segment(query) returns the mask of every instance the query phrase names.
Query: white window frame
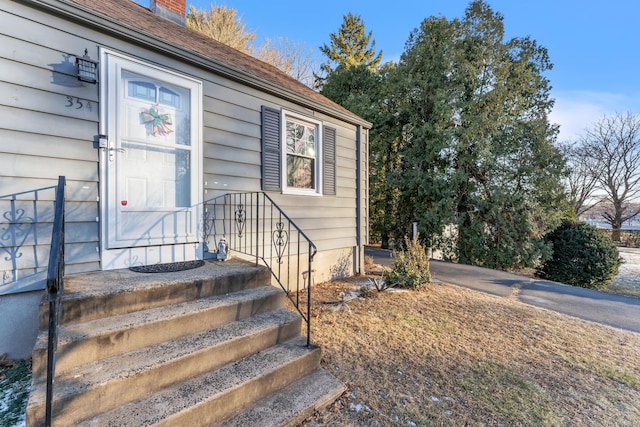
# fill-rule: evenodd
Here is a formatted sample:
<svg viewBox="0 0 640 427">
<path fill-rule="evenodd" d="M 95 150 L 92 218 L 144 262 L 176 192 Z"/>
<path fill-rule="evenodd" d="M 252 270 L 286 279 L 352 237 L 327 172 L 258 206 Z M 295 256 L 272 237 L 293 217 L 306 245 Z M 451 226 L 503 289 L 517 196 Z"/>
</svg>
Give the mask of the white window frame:
<svg viewBox="0 0 640 427">
<path fill-rule="evenodd" d="M 304 115 L 299 114 L 282 109 L 281 112 L 281 156 L 281 175 L 282 194 L 288 194 L 307 195 L 322 196 L 323 192 L 323 140 L 323 135 L 322 122 Z M 287 186 L 287 121 L 288 119 L 305 124 L 315 126 L 317 133 L 315 139 L 316 148 L 314 178 L 315 188 L 307 189 Z"/>
</svg>

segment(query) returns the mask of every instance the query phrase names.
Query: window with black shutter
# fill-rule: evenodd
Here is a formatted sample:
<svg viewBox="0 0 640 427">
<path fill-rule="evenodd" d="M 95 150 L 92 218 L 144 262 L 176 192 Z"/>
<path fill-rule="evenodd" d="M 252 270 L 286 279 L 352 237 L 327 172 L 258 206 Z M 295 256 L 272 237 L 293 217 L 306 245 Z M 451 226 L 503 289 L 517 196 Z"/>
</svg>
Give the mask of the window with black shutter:
<svg viewBox="0 0 640 427">
<path fill-rule="evenodd" d="M 324 127 L 320 121 L 294 113 L 262 106 L 262 190 L 267 191 L 281 191 L 288 194 L 327 195 L 336 195 L 336 129 L 328 127 Z"/>
</svg>

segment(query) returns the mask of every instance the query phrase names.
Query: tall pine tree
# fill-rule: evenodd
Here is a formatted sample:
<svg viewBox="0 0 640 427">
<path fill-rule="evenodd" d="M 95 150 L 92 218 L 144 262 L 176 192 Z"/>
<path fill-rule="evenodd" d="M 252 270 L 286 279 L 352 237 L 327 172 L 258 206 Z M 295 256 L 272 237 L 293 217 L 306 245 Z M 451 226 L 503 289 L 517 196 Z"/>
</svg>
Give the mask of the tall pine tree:
<svg viewBox="0 0 640 427">
<path fill-rule="evenodd" d="M 390 230 L 394 230 L 398 221 L 397 199 L 399 195 L 397 183 L 391 178 L 396 175 L 392 173 L 399 165 L 399 154 L 396 135 L 402 130 L 396 127 L 393 118 L 395 108 L 389 95 L 387 81 L 393 70 L 395 64 L 390 63 L 380 66 L 381 52 L 375 53 L 375 43 L 372 39 L 372 32 L 367 33 L 361 18 L 350 13 L 345 15 L 342 26 L 338 32 L 330 35 L 331 47 L 325 45 L 320 48 L 329 60 L 321 67 L 326 74 L 324 80 L 316 76 L 316 85 L 322 94 L 372 123 L 369 141 L 370 145 L 370 184 L 369 188 L 372 235 L 382 240 L 386 248 L 391 235 Z"/>
<path fill-rule="evenodd" d="M 360 15 L 354 15 L 350 12 L 343 16 L 343 22 L 337 33 L 333 33 L 329 35 L 331 41 L 329 47 L 325 44 L 319 47 L 320 51 L 327 57 L 328 61 L 322 64 L 320 68 L 324 76 L 316 76 L 317 81 L 316 85 L 318 88 L 322 87 L 328 77 L 338 68 L 349 68 L 355 66 L 363 66 L 372 72 L 377 70 L 380 64 L 382 57 L 382 51 L 376 53 L 375 48 L 375 40 L 372 39 L 372 32 L 365 33 L 365 25 Z"/>
<path fill-rule="evenodd" d="M 398 143 L 401 139 L 402 127 L 397 127 L 394 114 L 397 110 L 397 100 L 389 84 L 389 78 L 393 73 L 394 65 L 388 62 L 375 72 L 362 65 L 347 67 L 340 66 L 329 75 L 320 92 L 324 95 L 372 123 L 369 141 L 370 145 L 369 170 L 370 223 L 372 236 L 377 239 L 381 239 L 384 247 L 388 246 L 389 239 L 392 235 L 391 230 L 397 229 L 399 209 L 397 209 L 399 193 L 395 172 L 401 163 Z"/>
</svg>

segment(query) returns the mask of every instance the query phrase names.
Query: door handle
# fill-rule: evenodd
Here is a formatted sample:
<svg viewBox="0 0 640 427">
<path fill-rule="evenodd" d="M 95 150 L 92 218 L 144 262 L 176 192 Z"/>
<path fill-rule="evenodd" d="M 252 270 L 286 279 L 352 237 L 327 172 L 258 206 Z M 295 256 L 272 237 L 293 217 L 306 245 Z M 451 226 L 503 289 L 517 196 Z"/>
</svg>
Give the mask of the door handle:
<svg viewBox="0 0 640 427">
<path fill-rule="evenodd" d="M 101 137 L 99 146 L 100 150 L 109 152 L 108 153 L 109 162 L 114 160 L 114 153 L 118 152 L 119 153 L 124 153 L 126 149 L 122 148 L 117 148 L 113 146 L 113 142 L 105 137 Z"/>
<path fill-rule="evenodd" d="M 110 147 L 112 146 L 110 146 L 107 150 L 109 154 L 109 161 L 112 162 L 114 161 L 115 154 L 116 152 L 120 153 L 124 153 L 126 151 L 122 148 Z"/>
</svg>

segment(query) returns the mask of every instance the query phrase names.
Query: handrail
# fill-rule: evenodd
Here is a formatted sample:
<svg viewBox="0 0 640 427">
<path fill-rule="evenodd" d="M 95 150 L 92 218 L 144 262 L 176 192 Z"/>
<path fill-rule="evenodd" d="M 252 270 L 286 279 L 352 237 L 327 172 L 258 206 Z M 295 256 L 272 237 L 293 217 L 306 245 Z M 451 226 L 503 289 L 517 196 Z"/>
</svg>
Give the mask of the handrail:
<svg viewBox="0 0 640 427">
<path fill-rule="evenodd" d="M 61 301 L 64 285 L 63 279 L 64 273 L 65 215 L 65 197 L 64 193 L 65 177 L 60 175 L 56 190 L 55 209 L 47 278 L 46 285 L 49 302 L 49 320 L 47 362 L 47 379 L 46 402 L 45 425 L 50 427 L 52 420 L 52 404 L 58 334 L 58 326 L 60 315 Z"/>
<path fill-rule="evenodd" d="M 268 267 L 272 275 L 306 323 L 307 346 L 311 346 L 311 290 L 313 271 L 312 263 L 317 250 L 314 243 L 273 200 L 265 192 L 247 192 L 245 193 L 228 193 L 204 202 L 204 223 L 205 241 L 211 242 L 215 246 L 221 238 L 225 238 L 229 250 L 255 258 L 256 266 L 261 261 Z M 300 297 L 301 281 L 307 291 L 306 310 L 301 307 Z M 303 254 L 308 255 L 305 262 L 302 258 Z M 295 300 L 292 295 L 292 289 L 295 289 Z M 301 267 L 301 263 L 307 264 Z"/>
</svg>

